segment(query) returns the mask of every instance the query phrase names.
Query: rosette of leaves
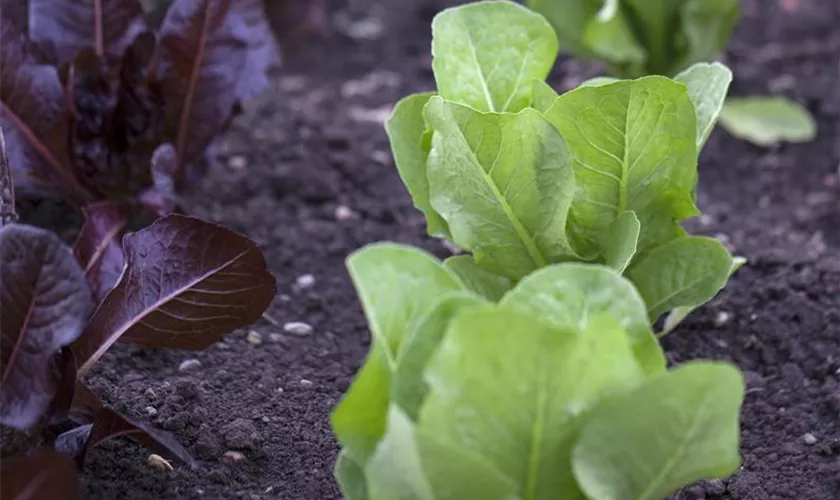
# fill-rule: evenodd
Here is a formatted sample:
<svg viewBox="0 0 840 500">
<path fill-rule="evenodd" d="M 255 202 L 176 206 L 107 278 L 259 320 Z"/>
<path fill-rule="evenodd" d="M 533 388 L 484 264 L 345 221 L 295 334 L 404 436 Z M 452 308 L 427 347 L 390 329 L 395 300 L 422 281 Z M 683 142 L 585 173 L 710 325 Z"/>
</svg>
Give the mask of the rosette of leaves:
<svg viewBox="0 0 840 500">
<path fill-rule="evenodd" d="M 107 439 L 122 436 L 133 439 L 159 455 L 177 458 L 194 468 L 197 464 L 185 449 L 169 434 L 106 407 L 81 379 L 114 343 L 127 340 L 144 347 L 200 350 L 218 341 L 222 336 L 259 319 L 275 295 L 276 284 L 257 245 L 245 237 L 212 223 L 176 214 L 165 216 L 147 227 L 118 239 L 123 219 L 119 205 L 102 205 L 87 219 L 73 249 L 51 232 L 16 221 L 13 183 L 0 130 L 0 349 L 0 446 L 3 498 L 75 499 L 76 466 L 82 467 L 88 450 Z"/>
<path fill-rule="evenodd" d="M 107 200 L 141 207 L 159 217 L 173 211 L 177 202 L 175 188 L 195 179 L 204 153 L 236 113 L 241 101 L 267 87 L 266 72 L 280 61 L 259 0 L 173 0 L 158 30 L 148 27 L 141 0 L 2 0 L 3 17 L 0 21 L 0 123 L 5 134 L 19 196 L 55 196 L 83 208 L 93 202 Z"/>
<path fill-rule="evenodd" d="M 587 262 L 608 265 L 634 283 L 646 303 L 650 323 L 672 310 L 677 318 L 715 296 L 739 263 L 716 239 L 686 234 L 681 222 L 701 214 L 695 203 L 698 156 L 721 110 L 732 75 L 722 64 L 698 63 L 676 77 L 648 76 L 636 80 L 593 82 L 559 96 L 544 81 L 557 56 L 558 44 L 553 29 L 541 16 L 511 2 L 484 2 L 442 11 L 433 21 L 433 68 L 438 91 L 412 95 L 399 101 L 386 126 L 399 173 L 417 208 L 425 214 L 429 232 L 470 253 L 451 259 L 451 266 L 478 291 L 486 291 L 490 280 L 495 297 L 534 271 L 559 262 Z"/>
<path fill-rule="evenodd" d="M 529 7 L 545 16 L 554 29 L 563 51 L 578 57 L 603 61 L 608 66 L 610 75 L 617 78 L 637 78 L 647 75 L 675 76 L 695 63 L 715 60 L 726 46 L 739 16 L 739 0 L 527 0 Z M 720 119 L 723 126 L 733 135 L 761 146 L 768 146 L 782 141 L 807 142 L 816 136 L 816 123 L 804 106 L 781 97 L 741 97 L 726 100 Z"/>
<path fill-rule="evenodd" d="M 345 497 L 351 500 L 482 500 L 493 499 L 594 500 L 659 499 L 701 478 L 726 477 L 739 467 L 739 417 L 745 386 L 738 369 L 727 363 L 696 361 L 666 371 L 664 355 L 649 325 L 646 304 L 633 285 L 614 268 L 601 264 L 565 263 L 549 265 L 533 272 L 506 291 L 490 279 L 477 294 L 474 274 L 466 275 L 449 261 L 442 263 L 425 252 L 394 244 L 374 244 L 349 256 L 347 264 L 368 321 L 373 341 L 364 365 L 332 416 L 332 425 L 342 449 L 335 470 Z"/>
</svg>

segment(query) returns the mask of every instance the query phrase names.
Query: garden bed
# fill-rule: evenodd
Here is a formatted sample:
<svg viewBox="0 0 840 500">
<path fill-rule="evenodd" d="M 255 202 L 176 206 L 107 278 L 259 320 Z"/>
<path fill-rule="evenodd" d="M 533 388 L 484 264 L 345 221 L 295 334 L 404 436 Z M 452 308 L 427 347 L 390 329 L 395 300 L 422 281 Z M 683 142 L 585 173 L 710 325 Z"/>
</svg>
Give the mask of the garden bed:
<svg viewBox="0 0 840 500">
<path fill-rule="evenodd" d="M 449 252 L 440 242 L 426 237 L 423 216 L 415 210 L 395 170 L 381 122 L 398 98 L 410 92 L 434 88 L 428 52 L 431 16 L 444 6 L 441 2 L 366 0 L 330 13 L 336 32 L 320 43 L 298 48 L 273 92 L 247 105 L 245 114 L 225 136 L 210 175 L 186 202 L 187 211 L 245 233 L 258 242 L 278 280 L 279 295 L 267 314 L 279 323 L 261 322 L 200 353 L 141 350 L 127 345 L 110 350 L 88 382 L 119 410 L 174 433 L 202 464 L 198 470 L 159 471 L 146 464 L 147 450 L 111 442 L 91 452 L 83 481 L 83 498 L 322 499 L 341 498 L 331 471 L 338 449 L 329 425 L 329 415 L 368 351 L 369 333 L 343 261 L 347 254 L 369 242 L 388 240 L 414 244 L 445 257 Z M 819 121 L 820 133 L 813 143 L 765 149 L 753 147 L 717 130 L 701 155 L 699 201 L 705 217 L 691 223 L 698 232 L 722 237 L 733 250 L 749 259 L 720 296 L 690 317 L 665 343 L 671 362 L 702 358 L 732 360 L 744 370 L 748 386 L 742 425 L 743 469 L 729 480 L 705 482 L 678 494 L 677 499 L 840 499 L 840 183 L 837 172 L 840 161 L 840 67 L 840 7 L 832 0 L 744 0 L 743 15 L 726 57 L 736 76 L 732 95 L 782 93 L 805 104 Z M 564 59 L 550 80 L 556 87 L 569 88 L 598 73 L 598 67 Z M 307 335 L 284 332 L 286 322 L 305 322 L 313 327 Z M 187 370 L 178 370 L 188 358 L 200 361 Z"/>
</svg>

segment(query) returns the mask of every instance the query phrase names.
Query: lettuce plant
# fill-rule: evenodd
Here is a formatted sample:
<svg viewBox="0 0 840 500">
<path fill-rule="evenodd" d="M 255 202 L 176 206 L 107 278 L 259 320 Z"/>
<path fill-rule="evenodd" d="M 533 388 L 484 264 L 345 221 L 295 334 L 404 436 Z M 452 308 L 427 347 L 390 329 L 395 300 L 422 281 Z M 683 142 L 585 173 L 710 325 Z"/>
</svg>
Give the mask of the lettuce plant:
<svg viewBox="0 0 840 500">
<path fill-rule="evenodd" d="M 725 48 L 739 15 L 739 0 L 526 0 L 529 7 L 545 16 L 555 30 L 562 50 L 577 57 L 599 60 L 606 64 L 613 78 L 636 78 L 648 75 L 675 76 L 697 62 L 713 61 Z M 816 124 L 806 109 L 800 105 L 780 97 L 746 97 L 726 100 L 720 122 L 732 135 L 763 146 L 783 141 L 806 143 L 816 136 Z"/>
<path fill-rule="evenodd" d="M 468 284 L 493 299 L 530 273 L 557 262 L 587 262 L 608 265 L 628 278 L 642 294 L 651 323 L 673 309 L 680 314 L 713 298 L 738 264 L 718 240 L 686 234 L 681 222 L 700 213 L 695 203 L 698 155 L 720 112 L 732 73 L 721 64 L 697 63 L 673 79 L 654 75 L 635 80 L 594 82 L 559 96 L 544 81 L 557 55 L 558 43 L 552 27 L 539 15 L 510 2 L 484 2 L 446 10 L 433 20 L 433 69 L 439 91 L 412 95 L 399 102 L 386 126 L 399 173 L 417 208 L 425 214 L 430 234 L 445 239 L 471 254 L 458 257 L 452 264 Z"/>
<path fill-rule="evenodd" d="M 110 217 L 112 210 L 98 210 L 86 221 L 73 250 L 50 231 L 16 222 L 12 176 L 5 153 L 5 143 L 0 130 L 0 354 L 0 454 L 4 458 L 25 456 L 45 446 L 74 457 L 80 467 L 89 448 L 115 436 L 128 436 L 161 455 L 177 457 L 193 467 L 197 464 L 172 436 L 106 408 L 81 379 L 113 344 L 123 339 L 150 348 L 203 349 L 231 331 L 256 321 L 274 298 L 276 285 L 257 246 L 245 237 L 211 223 L 173 213 L 119 241 L 120 217 Z M 57 485 L 76 480 L 56 454 L 45 453 L 3 464 L 3 493 L 26 495 L 52 486 L 42 484 L 42 475 L 56 476 Z M 58 498 L 75 498 L 75 490 L 63 490 Z M 7 478 L 6 471 L 17 471 L 15 479 Z"/>
<path fill-rule="evenodd" d="M 348 257 L 348 267 L 361 300 L 373 337 L 370 354 L 347 394 L 333 414 L 333 427 L 342 447 L 335 470 L 345 496 L 350 500 L 589 499 L 594 500 L 659 499 L 699 478 L 728 476 L 739 467 L 739 413 L 744 394 L 743 378 L 734 366 L 715 362 L 692 362 L 666 371 L 664 356 L 650 327 L 645 303 L 631 282 L 606 264 L 554 263 L 529 274 L 495 301 L 475 292 L 475 288 L 449 260 L 444 264 L 420 250 L 393 244 L 375 244 Z"/>
<path fill-rule="evenodd" d="M 105 200 L 123 203 L 162 217 L 176 208 L 175 187 L 195 178 L 202 157 L 216 136 L 228 125 L 243 99 L 267 86 L 266 70 L 278 61 L 260 0 L 173 0 L 158 32 L 147 25 L 141 0 L 86 1 L 70 0 L 3 0 L 3 16 L 0 20 L 0 123 L 6 136 L 19 195 L 30 197 L 57 197 L 79 207 Z"/>
<path fill-rule="evenodd" d="M 647 75 L 674 75 L 695 63 L 714 60 L 726 45 L 739 15 L 739 0 L 665 0 L 652 2 L 647 0 L 527 0 L 527 6 L 544 15 L 554 28 L 563 50 L 579 57 L 601 60 L 608 64 L 612 75 L 623 78 L 635 78 Z"/>
</svg>

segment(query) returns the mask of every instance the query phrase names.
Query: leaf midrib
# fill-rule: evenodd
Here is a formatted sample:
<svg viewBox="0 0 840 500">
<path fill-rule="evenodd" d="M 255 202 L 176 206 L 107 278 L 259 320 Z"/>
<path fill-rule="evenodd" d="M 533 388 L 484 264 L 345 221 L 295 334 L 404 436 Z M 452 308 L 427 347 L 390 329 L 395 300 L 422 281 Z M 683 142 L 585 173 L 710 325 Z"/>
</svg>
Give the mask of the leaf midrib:
<svg viewBox="0 0 840 500">
<path fill-rule="evenodd" d="M 472 150 L 461 128 L 456 122 L 456 129 L 459 135 L 481 175 L 483 179 L 492 192 L 497 201 L 519 237 L 529 255 L 538 269 L 547 266 L 547 261 L 526 228 L 518 218 L 496 185 L 492 177 L 483 167 L 477 156 L 476 152 Z M 502 141 L 500 139 L 498 154 L 501 154 Z"/>
</svg>

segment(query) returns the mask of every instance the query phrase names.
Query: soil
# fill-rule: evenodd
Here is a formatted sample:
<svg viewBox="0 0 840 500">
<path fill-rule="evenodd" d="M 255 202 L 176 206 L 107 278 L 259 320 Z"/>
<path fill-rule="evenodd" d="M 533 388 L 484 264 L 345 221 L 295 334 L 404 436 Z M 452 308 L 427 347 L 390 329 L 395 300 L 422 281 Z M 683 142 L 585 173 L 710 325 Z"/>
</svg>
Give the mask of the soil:
<svg viewBox="0 0 840 500">
<path fill-rule="evenodd" d="M 110 351 L 88 382 L 115 408 L 172 432 L 201 462 L 195 472 L 176 464 L 175 472 L 161 472 L 146 464 L 147 452 L 132 443 L 110 442 L 90 453 L 83 481 L 83 499 L 340 499 L 332 472 L 337 447 L 329 426 L 329 415 L 365 357 L 370 336 L 343 262 L 348 253 L 368 243 L 386 239 L 421 246 L 443 257 L 449 253 L 442 243 L 426 236 L 422 217 L 415 211 L 393 165 L 381 122 L 397 99 L 410 92 L 433 89 L 429 52 L 431 18 L 447 1 L 353 0 L 329 7 L 332 32 L 291 52 L 274 91 L 251 103 L 223 139 L 209 175 L 184 202 L 189 211 L 249 235 L 258 242 L 278 280 L 280 294 L 268 313 L 279 325 L 264 321 L 251 327 L 263 340 L 258 346 L 246 341 L 247 331 L 236 332 L 204 352 L 148 351 L 124 344 Z M 692 223 L 693 230 L 719 237 L 750 261 L 715 300 L 697 312 L 664 342 L 672 363 L 701 358 L 732 360 L 744 370 L 749 386 L 743 410 L 742 469 L 730 479 L 696 484 L 673 497 L 679 499 L 840 500 L 840 182 L 837 175 L 840 157 L 840 5 L 834 0 L 743 0 L 743 15 L 725 58 L 736 74 L 733 95 L 783 94 L 805 104 L 818 120 L 820 132 L 814 143 L 757 148 L 716 130 L 702 154 L 699 202 L 706 215 Z M 550 80 L 558 88 L 569 88 L 600 71 L 594 64 L 562 59 Z M 314 330 L 305 336 L 285 333 L 280 325 L 292 321 L 307 322 Z M 316 280 L 310 287 L 297 286 L 297 277 L 309 274 Z M 198 359 L 200 366 L 179 372 L 186 359 Z"/>
</svg>

